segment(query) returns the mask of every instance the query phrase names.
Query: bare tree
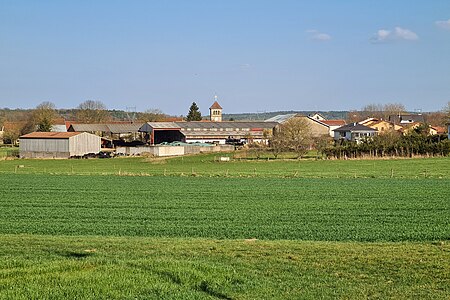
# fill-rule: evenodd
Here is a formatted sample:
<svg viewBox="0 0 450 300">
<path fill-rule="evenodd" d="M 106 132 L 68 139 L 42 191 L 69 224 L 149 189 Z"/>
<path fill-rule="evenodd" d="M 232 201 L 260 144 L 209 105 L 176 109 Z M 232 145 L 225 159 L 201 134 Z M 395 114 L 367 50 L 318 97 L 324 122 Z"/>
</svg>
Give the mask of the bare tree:
<svg viewBox="0 0 450 300">
<path fill-rule="evenodd" d="M 79 122 L 90 123 L 101 123 L 110 120 L 110 116 L 105 105 L 100 101 L 88 100 L 83 102 L 78 106 L 78 110 L 76 116 L 76 117 Z"/>
<path fill-rule="evenodd" d="M 163 121 L 165 118 L 166 120 L 167 115 L 163 113 L 160 109 L 149 109 L 144 112 L 142 112 L 138 114 L 138 118 L 140 121 L 147 122 L 154 122 Z"/>
<path fill-rule="evenodd" d="M 383 117 L 386 119 L 388 119 L 390 115 L 396 115 L 401 114 L 406 112 L 406 109 L 404 105 L 400 103 L 387 103 L 389 104 L 385 104 L 383 108 Z"/>
<path fill-rule="evenodd" d="M 365 106 L 364 106 L 361 111 L 363 118 L 367 118 L 371 117 L 376 118 L 382 118 L 383 116 L 383 106 L 379 104 L 369 104 Z"/>
<path fill-rule="evenodd" d="M 395 115 L 403 113 L 407 110 L 406 109 L 404 105 L 400 103 L 388 103 L 383 105 L 379 104 L 369 104 L 363 107 L 361 111 L 361 119 L 368 118 L 387 119 L 391 115 Z"/>
<path fill-rule="evenodd" d="M 33 112 L 32 115 L 32 120 L 33 124 L 36 128 L 37 131 L 46 132 L 47 132 L 51 131 L 53 124 L 55 118 L 56 118 L 57 114 L 55 109 L 55 105 L 51 102 L 44 102 L 40 104 L 39 104 Z"/>
<path fill-rule="evenodd" d="M 287 150 L 295 152 L 299 158 L 304 155 L 312 144 L 312 136 L 311 129 L 309 125 L 305 119 L 301 118 L 296 118 L 294 117 L 279 126 L 273 136 L 271 140 L 271 144 L 273 151 L 279 153 L 279 151 Z"/>
</svg>

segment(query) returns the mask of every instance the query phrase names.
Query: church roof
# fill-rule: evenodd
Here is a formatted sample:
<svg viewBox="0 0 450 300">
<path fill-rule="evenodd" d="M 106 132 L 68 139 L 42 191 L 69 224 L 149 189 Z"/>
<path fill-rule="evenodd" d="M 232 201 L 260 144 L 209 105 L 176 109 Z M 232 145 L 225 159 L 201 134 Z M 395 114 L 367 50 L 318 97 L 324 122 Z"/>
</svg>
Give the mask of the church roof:
<svg viewBox="0 0 450 300">
<path fill-rule="evenodd" d="M 217 101 L 215 101 L 210 108 L 211 109 L 222 109 L 222 108 Z"/>
</svg>

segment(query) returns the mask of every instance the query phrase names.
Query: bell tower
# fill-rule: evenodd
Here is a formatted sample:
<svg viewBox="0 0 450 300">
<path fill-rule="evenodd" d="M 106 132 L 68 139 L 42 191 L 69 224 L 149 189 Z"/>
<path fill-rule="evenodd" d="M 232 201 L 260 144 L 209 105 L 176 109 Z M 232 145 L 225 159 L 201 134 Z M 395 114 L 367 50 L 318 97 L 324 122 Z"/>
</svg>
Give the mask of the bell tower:
<svg viewBox="0 0 450 300">
<path fill-rule="evenodd" d="M 210 109 L 210 121 L 215 122 L 221 122 L 222 120 L 222 108 L 217 101 L 217 96 L 214 97 L 215 101 L 214 102 L 209 109 Z"/>
</svg>

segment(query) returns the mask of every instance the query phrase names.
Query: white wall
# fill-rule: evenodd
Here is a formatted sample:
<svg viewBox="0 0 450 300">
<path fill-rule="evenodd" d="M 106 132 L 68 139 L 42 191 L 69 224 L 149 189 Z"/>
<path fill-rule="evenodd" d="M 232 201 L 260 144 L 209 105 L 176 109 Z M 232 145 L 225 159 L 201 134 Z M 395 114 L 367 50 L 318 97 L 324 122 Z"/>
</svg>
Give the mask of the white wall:
<svg viewBox="0 0 450 300">
<path fill-rule="evenodd" d="M 77 135 L 69 138 L 69 148 L 70 156 L 82 156 L 86 154 L 93 153 L 98 154 L 101 150 L 101 139 L 99 136 L 84 132 Z"/>
</svg>

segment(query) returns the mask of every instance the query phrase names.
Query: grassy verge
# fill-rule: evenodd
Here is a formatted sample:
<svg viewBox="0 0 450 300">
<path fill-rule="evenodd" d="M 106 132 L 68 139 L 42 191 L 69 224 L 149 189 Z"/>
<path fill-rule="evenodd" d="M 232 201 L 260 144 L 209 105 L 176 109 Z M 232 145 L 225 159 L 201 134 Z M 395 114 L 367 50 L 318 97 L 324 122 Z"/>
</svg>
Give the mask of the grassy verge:
<svg viewBox="0 0 450 300">
<path fill-rule="evenodd" d="M 409 299 L 445 299 L 450 292 L 450 245 L 446 243 L 344 243 L 242 240 L 168 239 L 89 237 L 68 237 L 17 235 L 0 235 L 0 297 L 22 299 L 59 299 L 63 298 L 102 299 L 116 298 L 125 299 L 147 298 L 154 299 L 241 299 L 345 298 L 349 299 L 376 298 Z"/>
<path fill-rule="evenodd" d="M 157 159 L 133 158 L 99 159 L 79 160 L 22 160 L 0 161 L 0 173 L 39 174 L 70 174 L 93 175 L 127 175 L 150 176 L 199 176 L 208 177 L 212 176 L 229 177 L 287 177 L 310 178 L 445 178 L 450 179 L 450 157 L 444 158 L 410 159 L 334 161 L 326 160 L 247 160 L 233 159 L 229 162 L 217 162 L 218 155 L 208 154 L 184 157 Z M 234 156 L 230 153 L 221 155 Z"/>
</svg>

